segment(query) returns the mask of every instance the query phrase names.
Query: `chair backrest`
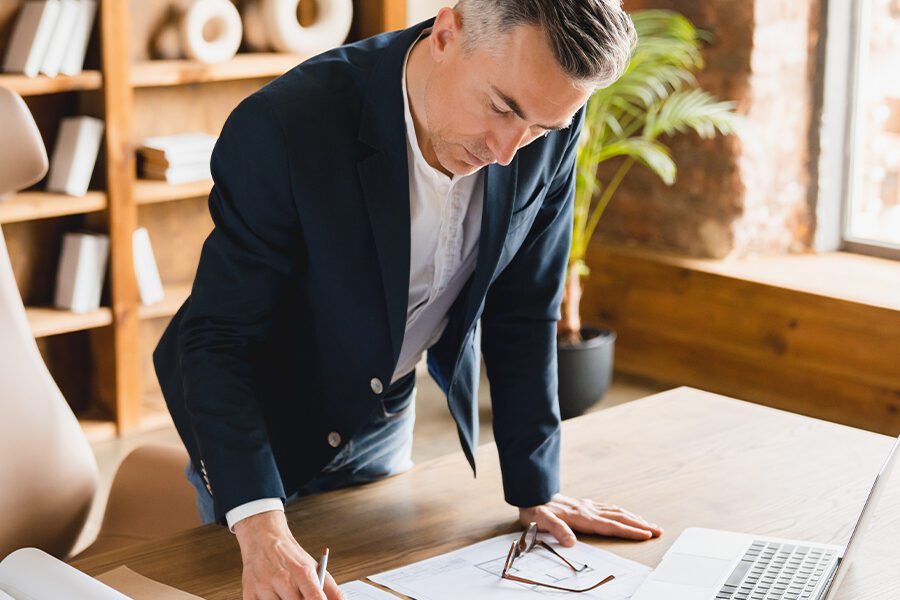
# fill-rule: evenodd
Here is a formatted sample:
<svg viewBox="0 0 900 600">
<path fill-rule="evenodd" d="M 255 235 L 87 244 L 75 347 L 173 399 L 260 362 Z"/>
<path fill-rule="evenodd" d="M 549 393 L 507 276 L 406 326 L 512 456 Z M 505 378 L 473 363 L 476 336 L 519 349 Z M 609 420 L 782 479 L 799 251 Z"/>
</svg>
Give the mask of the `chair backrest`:
<svg viewBox="0 0 900 600">
<path fill-rule="evenodd" d="M 48 167 L 48 159 L 45 147 L 35 122 L 27 106 L 21 97 L 13 91 L 0 87 L 0 145 L 0 200 L 5 195 L 25 188 L 37 182 L 46 174 Z"/>
<path fill-rule="evenodd" d="M 28 324 L 24 307 L 11 267 L 4 237 L 0 229 L 0 559 L 19 547 L 34 546 L 61 558 L 69 553 L 83 527 L 98 485 L 98 469 L 90 447 L 74 415 L 46 367 Z M 28 130 L 6 122 L 10 115 L 0 100 L 0 179 L 0 191 L 16 191 L 12 187 L 2 188 L 9 182 L 41 179 L 42 173 L 18 179 L 1 166 L 12 163 L 23 165 L 40 164 L 40 153 L 47 160 L 39 137 L 40 152 L 36 152 L 34 140 L 26 141 L 16 135 L 7 136 L 7 132 Z M 6 90 L 0 90 L 0 98 L 10 98 Z M 33 153 L 29 158 L 20 155 L 27 152 Z M 33 119 L 26 109 L 27 120 Z"/>
</svg>

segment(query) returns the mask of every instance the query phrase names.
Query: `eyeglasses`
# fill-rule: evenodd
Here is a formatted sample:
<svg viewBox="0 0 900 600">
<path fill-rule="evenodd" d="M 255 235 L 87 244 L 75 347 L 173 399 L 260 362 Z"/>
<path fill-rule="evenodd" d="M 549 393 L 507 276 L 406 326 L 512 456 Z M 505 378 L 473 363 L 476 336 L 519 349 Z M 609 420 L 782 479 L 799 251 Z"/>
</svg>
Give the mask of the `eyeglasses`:
<svg viewBox="0 0 900 600">
<path fill-rule="evenodd" d="M 518 540 L 512 544 L 508 554 L 500 578 L 527 584 L 540 586 L 558 590 L 579 593 L 593 590 L 615 579 L 615 575 L 610 575 L 601 581 L 589 587 L 581 589 L 570 588 L 520 577 L 509 573 L 515 560 L 537 547 L 547 550 L 562 561 L 576 573 L 582 572 L 589 567 L 584 564 L 580 569 L 562 556 L 548 544 L 537 538 L 538 531 L 537 524 L 532 522 Z"/>
</svg>

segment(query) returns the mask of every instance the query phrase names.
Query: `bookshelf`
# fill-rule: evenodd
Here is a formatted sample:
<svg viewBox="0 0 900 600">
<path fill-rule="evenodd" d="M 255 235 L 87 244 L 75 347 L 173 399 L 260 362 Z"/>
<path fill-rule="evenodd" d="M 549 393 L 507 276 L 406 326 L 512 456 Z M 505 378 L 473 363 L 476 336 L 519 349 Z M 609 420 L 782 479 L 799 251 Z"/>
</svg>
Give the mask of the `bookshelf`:
<svg viewBox="0 0 900 600">
<path fill-rule="evenodd" d="M 204 181 L 175 185 L 160 181 L 138 179 L 135 183 L 135 202 L 139 205 L 152 204 L 199 197 L 208 195 L 212 187 L 212 181 Z"/>
<path fill-rule="evenodd" d="M 28 306 L 25 311 L 32 333 L 36 338 L 40 338 L 80 331 L 111 325 L 113 320 L 111 310 L 106 307 L 101 307 L 97 310 L 86 313 L 75 313 L 50 307 L 42 307 Z"/>
<path fill-rule="evenodd" d="M 29 78 L 22 75 L 0 73 L 0 85 L 23 95 L 51 152 L 59 122 L 63 117 L 84 114 L 104 120 L 105 140 L 89 193 L 82 199 L 43 191 L 43 183 L 0 201 L 0 219 L 31 330 L 50 370 L 92 442 L 170 424 L 152 367 L 151 353 L 167 323 L 189 295 L 201 246 L 212 226 L 206 207 L 211 181 L 176 185 L 136 178 L 136 148 L 144 137 L 198 130 L 218 134 L 229 113 L 244 97 L 307 58 L 299 55 L 268 52 L 241 53 L 226 62 L 209 66 L 192 60 L 155 60 L 149 55 L 150 39 L 176 0 L 101 0 L 83 74 L 71 76 Z M 85 315 L 50 308 L 62 233 L 83 228 L 107 233 L 110 238 L 109 270 L 101 308 Z M 149 230 L 165 291 L 165 299 L 151 306 L 141 305 L 133 269 L 132 232 L 141 225 Z M 350 41 L 406 26 L 406 0 L 354 0 L 354 20 Z M 0 55 L 5 49 L 16 10 L 24 0 L 12 0 L 0 9 Z M 312 3 L 301 3 L 301 20 L 309 19 Z"/>
<path fill-rule="evenodd" d="M 77 91 L 99 90 L 102 85 L 102 76 L 99 70 L 87 70 L 78 75 L 72 76 L 61 75 L 53 78 L 42 75 L 35 78 L 30 78 L 24 75 L 4 73 L 0 74 L 0 86 L 17 92 L 22 96 L 32 96 Z"/>
<path fill-rule="evenodd" d="M 272 53 L 249 53 L 238 55 L 226 62 L 208 65 L 189 60 L 146 60 L 135 63 L 132 68 L 131 81 L 133 87 L 156 87 L 248 79 L 273 78 L 278 76 L 308 58 L 300 55 Z"/>
<path fill-rule="evenodd" d="M 107 206 L 106 193 L 99 191 L 90 191 L 83 197 L 74 197 L 63 194 L 41 191 L 26 191 L 0 201 L 0 224 L 11 223 L 64 216 L 90 213 L 104 210 Z"/>
</svg>

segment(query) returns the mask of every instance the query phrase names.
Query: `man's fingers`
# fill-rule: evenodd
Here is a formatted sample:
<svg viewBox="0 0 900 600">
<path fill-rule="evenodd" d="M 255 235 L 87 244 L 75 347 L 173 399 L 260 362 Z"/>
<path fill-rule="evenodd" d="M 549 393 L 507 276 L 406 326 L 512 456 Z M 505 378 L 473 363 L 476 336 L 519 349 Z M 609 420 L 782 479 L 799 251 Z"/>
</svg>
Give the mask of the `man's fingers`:
<svg viewBox="0 0 900 600">
<path fill-rule="evenodd" d="M 327 600 L 324 592 L 319 586 L 318 575 L 316 569 L 311 566 L 305 565 L 298 565 L 293 572 L 293 577 L 294 583 L 299 589 L 302 594 L 303 600 Z"/>
<path fill-rule="evenodd" d="M 345 600 L 345 596 L 336 583 L 331 574 L 326 572 L 326 579 L 324 589 L 325 594 L 328 600 Z"/>
<path fill-rule="evenodd" d="M 540 511 L 539 528 L 544 530 L 553 535 L 561 545 L 568 547 L 573 546 L 576 542 L 576 538 L 571 528 L 559 517 L 548 510 Z"/>
<path fill-rule="evenodd" d="M 656 536 L 662 535 L 662 530 L 658 525 L 648 522 L 646 519 L 624 510 L 617 514 L 606 515 L 607 518 L 627 524 L 636 527 L 649 530 Z"/>
<path fill-rule="evenodd" d="M 658 536 L 662 534 L 662 528 L 656 524 L 650 522 L 641 516 L 623 508 L 613 505 L 603 505 L 593 502 L 592 504 L 595 514 L 601 517 L 626 523 L 636 527 L 648 529 Z"/>
<path fill-rule="evenodd" d="M 601 535 L 637 540 L 645 540 L 653 537 L 653 533 L 647 529 L 636 527 L 617 521 L 605 518 L 601 518 L 595 521 L 594 532 Z"/>
<path fill-rule="evenodd" d="M 291 576 L 290 571 L 284 570 L 272 578 L 272 586 L 277 598 L 280 600 L 303 600 L 298 587 Z"/>
</svg>

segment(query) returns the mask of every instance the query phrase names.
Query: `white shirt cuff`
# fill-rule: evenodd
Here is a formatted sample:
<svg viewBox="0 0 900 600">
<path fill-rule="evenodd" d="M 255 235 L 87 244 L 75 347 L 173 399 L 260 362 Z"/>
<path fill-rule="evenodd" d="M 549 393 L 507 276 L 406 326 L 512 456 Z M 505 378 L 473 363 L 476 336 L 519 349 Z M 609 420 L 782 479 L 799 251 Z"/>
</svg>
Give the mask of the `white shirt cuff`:
<svg viewBox="0 0 900 600">
<path fill-rule="evenodd" d="M 234 508 L 228 511 L 225 516 L 229 530 L 234 534 L 234 526 L 240 521 L 251 516 L 265 512 L 274 511 L 284 512 L 284 506 L 280 498 L 264 498 L 245 503 Z"/>
</svg>

